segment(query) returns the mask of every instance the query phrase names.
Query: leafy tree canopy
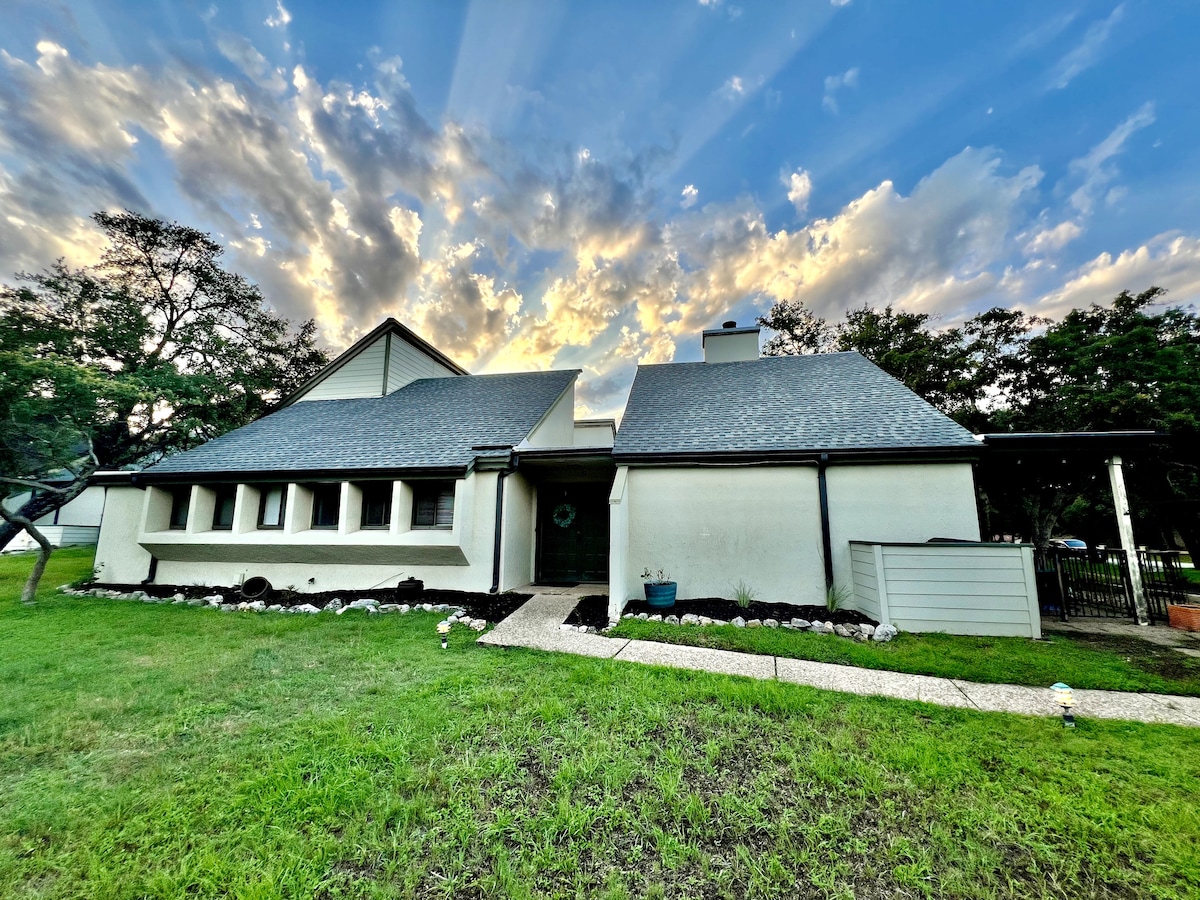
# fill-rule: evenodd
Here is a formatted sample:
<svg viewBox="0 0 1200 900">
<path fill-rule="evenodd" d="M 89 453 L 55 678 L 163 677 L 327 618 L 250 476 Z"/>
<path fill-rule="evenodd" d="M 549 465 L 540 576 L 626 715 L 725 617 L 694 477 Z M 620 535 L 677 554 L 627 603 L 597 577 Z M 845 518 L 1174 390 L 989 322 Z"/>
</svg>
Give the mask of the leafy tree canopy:
<svg viewBox="0 0 1200 900">
<path fill-rule="evenodd" d="M 0 477 L 10 498 L 33 482 L 43 485 L 13 513 L 31 521 L 66 503 L 64 484 L 80 480 L 97 467 L 113 468 L 145 463 L 194 446 L 261 416 L 328 363 L 327 353 L 315 346 L 315 323 L 311 320 L 295 325 L 269 308 L 257 286 L 221 267 L 223 249 L 208 233 L 129 212 L 101 213 L 92 216 L 108 243 L 97 266 L 74 270 L 60 260 L 38 274 L 19 274 L 14 285 L 0 286 L 0 419 L 5 423 L 0 444 Z M 0 524 L 0 548 L 20 530 L 11 520 Z"/>
</svg>

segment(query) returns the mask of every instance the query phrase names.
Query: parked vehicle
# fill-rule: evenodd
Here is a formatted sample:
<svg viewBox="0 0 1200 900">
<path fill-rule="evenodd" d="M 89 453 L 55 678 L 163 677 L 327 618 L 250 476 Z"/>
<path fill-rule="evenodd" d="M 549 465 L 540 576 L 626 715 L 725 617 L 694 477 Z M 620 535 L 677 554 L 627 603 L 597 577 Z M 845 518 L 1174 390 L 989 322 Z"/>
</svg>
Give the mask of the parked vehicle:
<svg viewBox="0 0 1200 900">
<path fill-rule="evenodd" d="M 1088 548 L 1087 543 L 1079 539 L 1062 538 L 1058 539 L 1050 539 L 1049 546 L 1053 548 L 1086 551 Z"/>
</svg>

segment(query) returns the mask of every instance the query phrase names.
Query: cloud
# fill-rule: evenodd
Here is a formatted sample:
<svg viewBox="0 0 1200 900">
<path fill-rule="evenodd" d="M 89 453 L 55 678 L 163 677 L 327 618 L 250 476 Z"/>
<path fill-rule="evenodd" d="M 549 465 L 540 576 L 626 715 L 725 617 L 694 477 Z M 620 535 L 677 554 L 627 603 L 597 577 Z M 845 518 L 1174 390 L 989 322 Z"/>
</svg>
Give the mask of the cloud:
<svg viewBox="0 0 1200 900">
<path fill-rule="evenodd" d="M 580 401 L 597 414 L 618 411 L 636 364 L 698 354 L 699 331 L 729 317 L 751 315 L 778 300 L 802 298 L 818 313 L 836 317 L 853 305 L 887 303 L 952 317 L 998 302 L 1054 305 L 1157 280 L 1184 296 L 1197 290 L 1197 240 L 1176 236 L 1092 261 L 1063 280 L 1043 258 L 1079 236 L 1083 212 L 1054 223 L 1030 215 L 1039 205 L 1040 169 L 1009 163 L 997 149 L 966 148 L 938 165 L 906 193 L 888 179 L 846 200 L 838 211 L 795 228 L 770 225 L 768 210 L 751 196 L 700 203 L 697 187 L 673 180 L 678 158 L 662 147 L 556 142 L 514 144 L 480 125 L 426 118 L 418 107 L 399 58 L 370 55 L 357 82 L 321 78 L 297 64 L 283 78 L 252 44 L 215 34 L 213 44 L 237 69 L 218 73 L 172 60 L 151 66 L 86 64 L 52 42 L 40 43 L 29 61 L 0 54 L 0 272 L 40 268 L 61 255 L 77 266 L 94 261 L 101 247 L 88 213 L 119 207 L 177 216 L 214 233 L 229 249 L 229 266 L 260 283 L 269 302 L 288 317 L 316 317 L 324 341 L 341 348 L 389 314 L 398 317 L 474 372 L 577 366 L 585 370 Z M 1100 204 L 1115 191 L 1113 160 L 1154 113 L 1144 106 L 1071 167 L 1069 186 Z M 800 167 L 779 174 L 797 216 L 807 217 L 813 178 Z M 138 188 L 147 150 L 163 167 L 152 198 Z M 837 77 L 835 90 L 855 86 L 857 69 Z"/>
<path fill-rule="evenodd" d="M 788 188 L 787 195 L 788 199 L 794 206 L 798 214 L 803 215 L 807 212 L 807 208 L 812 189 L 811 177 L 808 172 L 801 168 L 789 175 L 785 174 L 782 178 L 784 185 Z"/>
<path fill-rule="evenodd" d="M 1118 170 L 1111 160 L 1123 152 L 1131 135 L 1155 122 L 1155 108 L 1153 102 L 1147 102 L 1121 123 L 1103 140 L 1082 157 L 1072 160 L 1069 165 L 1069 174 L 1082 181 L 1070 196 L 1071 205 L 1082 214 L 1086 215 L 1092 212 L 1099 196 L 1118 175 Z"/>
<path fill-rule="evenodd" d="M 276 14 L 264 20 L 264 24 L 272 28 L 282 28 L 287 26 L 292 20 L 292 15 L 283 5 L 281 0 L 277 0 L 276 5 Z"/>
<path fill-rule="evenodd" d="M 853 88 L 857 86 L 859 74 L 859 67 L 853 67 L 842 74 L 827 76 L 824 81 L 824 94 L 822 100 L 822 107 L 831 113 L 836 115 L 839 111 L 837 95 L 842 88 Z"/>
<path fill-rule="evenodd" d="M 1030 240 L 1024 245 L 1024 252 L 1029 255 L 1042 254 L 1059 250 L 1082 234 L 1083 230 L 1077 223 L 1070 221 L 1065 221 L 1052 228 L 1044 228 L 1036 232 Z"/>
<path fill-rule="evenodd" d="M 1200 238 L 1166 234 L 1157 237 L 1131 250 L 1123 251 L 1116 255 L 1105 252 L 1079 267 L 1062 286 L 1032 301 L 1018 304 L 1034 313 L 1054 318 L 1060 317 L 1072 309 L 1107 303 L 1122 290 L 1141 290 L 1153 285 L 1167 288 L 1171 294 L 1167 299 L 1184 300 L 1200 296 Z"/>
<path fill-rule="evenodd" d="M 719 93 L 727 99 L 734 100 L 742 98 L 746 92 L 746 87 L 741 77 L 736 75 L 729 78 L 722 86 Z"/>
<path fill-rule="evenodd" d="M 830 0 L 831 5 L 835 7 L 844 7 L 849 5 L 853 0 Z"/>
<path fill-rule="evenodd" d="M 1085 32 L 1082 42 L 1059 61 L 1050 79 L 1050 88 L 1063 89 L 1082 72 L 1096 63 L 1115 26 L 1123 16 L 1125 6 L 1123 2 L 1114 9 L 1107 18 L 1094 22 Z"/>
</svg>

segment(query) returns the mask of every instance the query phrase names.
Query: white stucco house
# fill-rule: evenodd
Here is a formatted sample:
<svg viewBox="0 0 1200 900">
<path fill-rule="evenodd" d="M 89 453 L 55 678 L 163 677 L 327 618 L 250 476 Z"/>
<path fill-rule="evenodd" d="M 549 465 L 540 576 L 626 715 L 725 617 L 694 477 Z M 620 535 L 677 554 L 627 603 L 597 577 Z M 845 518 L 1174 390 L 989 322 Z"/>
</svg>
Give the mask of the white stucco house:
<svg viewBox="0 0 1200 900">
<path fill-rule="evenodd" d="M 52 513 L 38 519 L 33 523 L 40 533 L 55 547 L 93 545 L 97 543 L 104 505 L 105 488 L 101 485 L 92 483 L 76 497 Z M 39 545 L 27 532 L 21 531 L 3 548 L 3 552 L 21 552 L 36 549 Z M 11 510 L 19 509 L 29 498 L 29 493 L 21 493 L 3 501 L 6 507 Z"/>
<path fill-rule="evenodd" d="M 96 563 L 103 582 L 231 585 L 256 575 L 300 591 L 388 587 L 411 575 L 437 588 L 500 592 L 532 583 L 594 582 L 608 586 L 612 614 L 641 593 L 643 569 L 665 569 L 677 579 L 681 597 L 728 596 L 739 580 L 770 601 L 824 605 L 828 586 L 837 584 L 854 605 L 876 618 L 923 629 L 1036 635 L 1028 600 L 1033 575 L 1019 558 L 984 545 L 926 544 L 933 538 L 975 543 L 980 536 L 972 467 L 982 446 L 974 437 L 857 353 L 759 359 L 759 329 L 728 326 L 703 333 L 704 362 L 640 366 L 618 432 L 613 421 L 574 419 L 576 370 L 473 376 L 395 320 L 388 320 L 354 345 L 272 413 L 249 425 L 149 468 L 122 486 L 109 486 Z M 1009 582 L 1000 601 L 976 585 L 949 595 L 938 586 L 969 568 Z M 918 573 L 907 590 L 896 566 Z"/>
</svg>

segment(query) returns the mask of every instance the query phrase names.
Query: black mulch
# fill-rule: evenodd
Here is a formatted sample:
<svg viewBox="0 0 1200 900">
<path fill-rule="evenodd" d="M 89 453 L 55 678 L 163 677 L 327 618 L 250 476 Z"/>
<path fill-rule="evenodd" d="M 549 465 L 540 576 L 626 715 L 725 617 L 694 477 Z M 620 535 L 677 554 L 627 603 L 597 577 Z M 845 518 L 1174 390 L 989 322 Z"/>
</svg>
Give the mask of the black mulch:
<svg viewBox="0 0 1200 900">
<path fill-rule="evenodd" d="M 642 599 L 631 600 L 625 607 L 623 613 L 640 613 L 674 615 L 694 614 L 729 621 L 739 616 L 746 620 L 771 618 L 785 623 L 794 617 L 811 621 L 830 621 L 836 624 L 876 624 L 873 619 L 855 610 L 843 609 L 831 612 L 825 606 L 801 605 L 755 601 L 744 607 L 731 600 L 720 598 L 700 598 L 696 599 L 678 599 L 671 609 L 652 608 Z"/>
<path fill-rule="evenodd" d="M 589 595 L 581 598 L 565 621 L 565 624 L 591 626 L 601 629 L 608 626 L 608 597 L 604 595 Z"/>
<path fill-rule="evenodd" d="M 268 605 L 280 604 L 286 608 L 308 603 L 321 608 L 332 599 L 339 598 L 345 603 L 360 599 L 374 599 L 382 603 L 418 603 L 445 604 L 463 608 L 470 616 L 496 622 L 510 615 L 533 595 L 509 592 L 497 594 L 430 589 L 415 593 L 406 591 L 400 596 L 394 587 L 385 589 L 328 591 L 312 593 L 304 593 L 283 589 L 275 589 L 260 598 Z M 83 589 L 95 588 L 124 592 L 143 591 L 152 597 L 167 598 L 180 594 L 189 599 L 217 595 L 223 596 L 226 602 L 237 603 L 243 600 L 238 587 L 152 584 L 84 584 Z"/>
</svg>

